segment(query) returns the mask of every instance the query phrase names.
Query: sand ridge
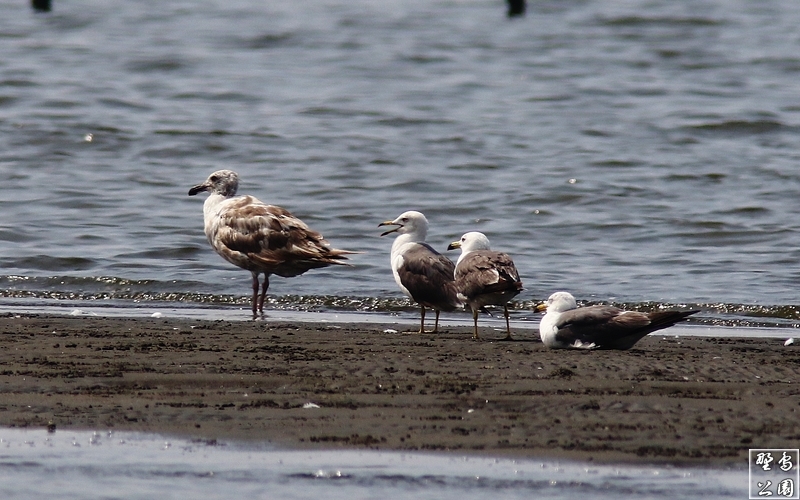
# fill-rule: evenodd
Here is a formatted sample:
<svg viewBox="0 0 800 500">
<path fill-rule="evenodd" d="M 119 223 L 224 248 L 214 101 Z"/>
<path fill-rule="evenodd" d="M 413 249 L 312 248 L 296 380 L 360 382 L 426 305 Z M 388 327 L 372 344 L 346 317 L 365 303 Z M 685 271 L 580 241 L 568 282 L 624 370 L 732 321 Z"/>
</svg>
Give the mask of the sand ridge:
<svg viewBox="0 0 800 500">
<path fill-rule="evenodd" d="M 45 427 L 51 422 L 59 432 L 70 428 L 159 432 L 210 440 L 233 439 L 264 441 L 291 448 L 329 448 L 336 447 L 453 452 L 526 457 L 564 457 L 582 460 L 692 464 L 746 464 L 748 448 L 800 448 L 800 349 L 777 339 L 750 339 L 649 336 L 629 351 L 555 351 L 545 349 L 534 332 L 515 332 L 515 341 L 500 341 L 503 332 L 482 328 L 482 341 L 471 340 L 471 327 L 446 327 L 438 335 L 404 332 L 396 325 L 204 321 L 183 319 L 71 317 L 8 314 L 0 318 L 0 426 Z"/>
</svg>

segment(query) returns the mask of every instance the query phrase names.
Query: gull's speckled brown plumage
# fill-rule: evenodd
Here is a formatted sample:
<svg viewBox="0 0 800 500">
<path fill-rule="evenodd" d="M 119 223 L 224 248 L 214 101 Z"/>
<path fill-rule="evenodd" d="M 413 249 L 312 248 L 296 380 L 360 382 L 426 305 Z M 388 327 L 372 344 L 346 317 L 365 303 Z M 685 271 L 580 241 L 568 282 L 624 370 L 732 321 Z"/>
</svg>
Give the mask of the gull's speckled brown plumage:
<svg viewBox="0 0 800 500">
<path fill-rule="evenodd" d="M 209 242 L 214 250 L 227 261 L 251 272 L 253 279 L 253 316 L 263 311 L 263 303 L 269 284 L 269 276 L 273 274 L 284 277 L 293 277 L 304 273 L 309 270 L 336 264 L 345 265 L 346 255 L 354 252 L 332 248 L 321 234 L 311 229 L 302 221 L 283 208 L 265 204 L 252 196 L 235 196 L 238 188 L 238 174 L 229 170 L 221 170 L 211 174 L 205 182 L 191 188 L 189 192 L 191 196 L 203 191 L 211 193 L 204 203 L 204 230 Z M 259 298 L 259 273 L 265 276 L 262 291 Z"/>
</svg>

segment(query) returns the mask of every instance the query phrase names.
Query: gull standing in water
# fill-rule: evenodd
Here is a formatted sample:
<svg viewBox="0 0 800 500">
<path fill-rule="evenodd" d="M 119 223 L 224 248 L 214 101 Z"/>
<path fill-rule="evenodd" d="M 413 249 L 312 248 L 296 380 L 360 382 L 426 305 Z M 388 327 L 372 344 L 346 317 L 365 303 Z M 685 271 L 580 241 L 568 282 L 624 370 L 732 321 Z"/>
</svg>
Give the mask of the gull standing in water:
<svg viewBox="0 0 800 500">
<path fill-rule="evenodd" d="M 513 260 L 508 254 L 491 250 L 488 238 L 481 232 L 467 232 L 459 240 L 449 244 L 448 250 L 460 248 L 462 252 L 456 264 L 455 277 L 459 298 L 467 303 L 472 310 L 474 325 L 474 338 L 479 339 L 477 323 L 479 310 L 484 310 L 486 305 L 503 305 L 508 335 L 503 340 L 512 340 L 510 329 L 507 303 L 524 289 Z"/>
<path fill-rule="evenodd" d="M 433 333 L 438 332 L 438 323 L 441 310 L 452 311 L 461 306 L 456 290 L 454 279 L 454 265 L 452 261 L 435 250 L 425 242 L 428 228 L 428 221 L 422 213 L 408 210 L 395 219 L 380 223 L 379 226 L 398 226 L 381 234 L 383 236 L 392 233 L 399 233 L 392 244 L 390 263 L 395 280 L 402 291 L 421 306 L 420 334 L 424 332 L 425 307 L 434 309 L 436 317 Z"/>
<path fill-rule="evenodd" d="M 671 326 L 700 311 L 696 310 L 684 311 L 660 311 L 648 313 L 633 311 L 626 311 L 610 305 L 597 305 L 578 308 L 575 298 L 569 293 L 564 291 L 552 294 L 546 302 L 537 306 L 536 311 L 547 310 L 540 323 L 540 338 L 547 348 L 603 349 L 627 350 L 649 333 Z"/>
<path fill-rule="evenodd" d="M 204 204 L 204 231 L 213 249 L 228 262 L 251 272 L 253 293 L 252 302 L 253 319 L 259 313 L 263 314 L 263 304 L 269 285 L 269 276 L 273 274 L 284 277 L 294 277 L 312 269 L 324 267 L 334 264 L 345 265 L 346 255 L 354 252 L 332 248 L 320 233 L 313 231 L 303 222 L 281 207 L 265 204 L 252 196 L 235 196 L 238 188 L 238 174 L 230 170 L 220 170 L 211 174 L 204 183 L 192 187 L 188 193 L 190 197 L 206 190 L 210 193 Z M 259 274 L 264 274 L 263 288 L 259 297 Z"/>
</svg>

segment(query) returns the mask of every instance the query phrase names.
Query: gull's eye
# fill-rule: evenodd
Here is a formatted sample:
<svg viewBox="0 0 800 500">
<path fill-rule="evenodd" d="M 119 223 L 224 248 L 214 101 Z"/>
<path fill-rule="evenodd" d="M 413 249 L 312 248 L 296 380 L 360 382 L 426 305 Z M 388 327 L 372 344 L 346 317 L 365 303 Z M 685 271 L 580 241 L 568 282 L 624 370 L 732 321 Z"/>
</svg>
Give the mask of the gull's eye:
<svg viewBox="0 0 800 500">
<path fill-rule="evenodd" d="M 466 238 L 464 237 L 462 237 L 461 240 L 462 243 L 466 241 Z"/>
<path fill-rule="evenodd" d="M 210 177 L 210 181 L 212 182 L 216 182 L 220 179 L 215 175 L 214 175 Z"/>
<path fill-rule="evenodd" d="M 406 217 L 402 218 L 402 222 L 406 223 L 407 221 L 408 223 L 408 219 L 409 218 Z"/>
</svg>

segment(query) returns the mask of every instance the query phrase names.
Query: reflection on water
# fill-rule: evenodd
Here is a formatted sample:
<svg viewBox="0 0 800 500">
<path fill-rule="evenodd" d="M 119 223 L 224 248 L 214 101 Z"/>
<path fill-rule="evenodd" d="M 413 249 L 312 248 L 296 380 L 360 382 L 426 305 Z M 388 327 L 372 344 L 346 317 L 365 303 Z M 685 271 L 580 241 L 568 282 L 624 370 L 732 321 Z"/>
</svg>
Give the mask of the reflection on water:
<svg viewBox="0 0 800 500">
<path fill-rule="evenodd" d="M 114 498 L 209 499 L 253 498 L 324 498 L 350 500 L 363 498 L 482 499 L 489 497 L 562 499 L 583 498 L 618 500 L 647 498 L 656 499 L 692 498 L 721 499 L 743 498 L 748 488 L 746 467 L 730 469 L 684 468 L 661 466 L 600 465 L 546 460 L 523 460 L 456 455 L 363 451 L 301 451 L 279 450 L 268 445 L 181 439 L 146 434 L 106 432 L 0 429 L 0 496 L 5 499 L 55 498 L 64 499 Z"/>
</svg>

